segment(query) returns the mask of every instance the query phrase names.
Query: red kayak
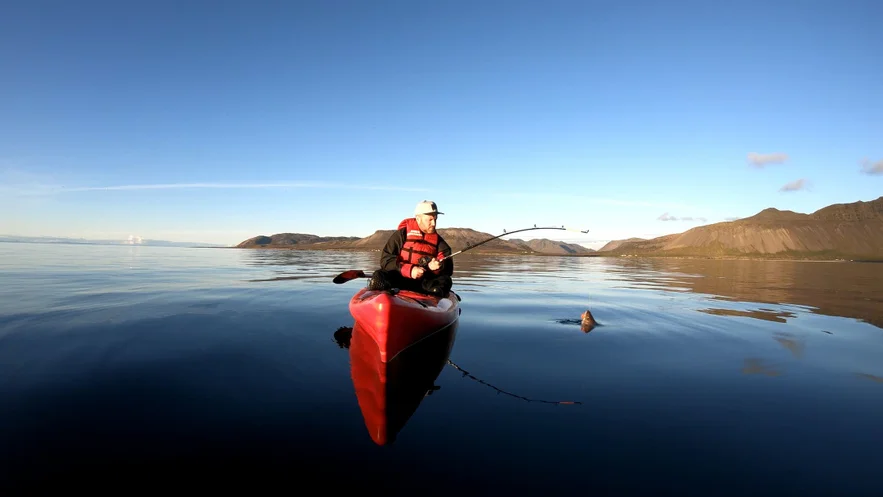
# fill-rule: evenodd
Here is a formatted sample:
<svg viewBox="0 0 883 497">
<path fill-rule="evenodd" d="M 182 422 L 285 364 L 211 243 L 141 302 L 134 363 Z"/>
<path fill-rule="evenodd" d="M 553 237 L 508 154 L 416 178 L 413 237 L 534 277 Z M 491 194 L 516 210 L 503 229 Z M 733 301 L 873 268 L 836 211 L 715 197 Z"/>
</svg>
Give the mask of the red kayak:
<svg viewBox="0 0 883 497">
<path fill-rule="evenodd" d="M 349 348 L 352 379 L 358 403 L 371 439 L 378 445 L 387 445 L 392 443 L 427 395 L 435 390 L 434 383 L 447 362 L 452 349 L 458 325 L 457 321 L 429 336 L 403 351 L 388 362 L 383 361 L 370 333 L 357 323 L 353 328 Z"/>
<path fill-rule="evenodd" d="M 389 362 L 404 350 L 439 331 L 444 329 L 457 321 L 461 310 L 459 306 L 460 297 L 451 291 L 448 297 L 438 297 L 405 290 L 393 291 L 376 291 L 363 288 L 352 297 L 349 304 L 349 309 L 357 324 L 378 345 L 381 362 Z"/>
</svg>

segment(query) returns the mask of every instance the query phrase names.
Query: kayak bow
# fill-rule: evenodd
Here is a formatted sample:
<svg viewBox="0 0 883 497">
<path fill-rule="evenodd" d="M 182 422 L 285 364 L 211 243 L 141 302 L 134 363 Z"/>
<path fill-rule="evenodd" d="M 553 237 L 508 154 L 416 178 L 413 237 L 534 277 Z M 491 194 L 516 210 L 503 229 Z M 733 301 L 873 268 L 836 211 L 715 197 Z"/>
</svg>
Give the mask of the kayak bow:
<svg viewBox="0 0 883 497">
<path fill-rule="evenodd" d="M 400 353 L 413 345 L 456 322 L 461 311 L 458 303 L 460 299 L 454 292 L 443 298 L 405 290 L 393 291 L 377 291 L 364 288 L 358 291 L 349 302 L 349 309 L 356 322 L 375 343 L 379 349 L 381 362 L 389 362 Z"/>
</svg>

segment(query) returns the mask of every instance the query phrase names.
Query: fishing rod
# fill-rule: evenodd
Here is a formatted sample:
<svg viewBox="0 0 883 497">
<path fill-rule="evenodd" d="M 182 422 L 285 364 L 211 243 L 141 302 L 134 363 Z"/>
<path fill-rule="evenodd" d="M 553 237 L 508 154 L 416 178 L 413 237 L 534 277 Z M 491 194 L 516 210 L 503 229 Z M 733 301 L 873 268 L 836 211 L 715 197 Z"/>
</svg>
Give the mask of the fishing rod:
<svg viewBox="0 0 883 497">
<path fill-rule="evenodd" d="M 445 258 L 449 258 L 457 255 L 463 252 L 467 251 L 491 241 L 507 235 L 525 231 L 538 230 L 561 230 L 572 231 L 585 234 L 589 232 L 589 230 L 579 230 L 571 228 L 567 228 L 563 226 L 559 227 L 537 227 L 535 224 L 533 227 L 521 229 L 509 232 L 504 229 L 502 234 L 492 237 L 473 245 L 467 245 L 467 247 Z"/>
<path fill-rule="evenodd" d="M 586 234 L 590 230 L 580 230 L 563 226 L 557 227 L 537 227 L 535 224 L 533 227 L 520 229 L 508 232 L 504 229 L 502 234 L 494 236 L 475 244 L 469 245 L 462 249 L 444 258 L 448 259 L 489 242 L 507 235 L 526 231 L 539 230 L 563 230 Z M 339 274 L 332 279 L 335 284 L 341 284 L 359 278 L 371 277 L 361 270 L 348 270 Z M 424 256 L 418 265 L 426 265 L 429 260 L 429 256 Z"/>
</svg>

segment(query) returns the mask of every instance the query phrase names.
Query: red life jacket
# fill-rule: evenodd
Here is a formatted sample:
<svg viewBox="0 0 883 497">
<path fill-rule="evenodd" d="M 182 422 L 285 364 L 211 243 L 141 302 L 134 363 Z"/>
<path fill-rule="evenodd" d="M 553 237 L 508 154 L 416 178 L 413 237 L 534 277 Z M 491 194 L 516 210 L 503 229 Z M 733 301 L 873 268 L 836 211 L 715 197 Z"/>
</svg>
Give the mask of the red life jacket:
<svg viewBox="0 0 883 497">
<path fill-rule="evenodd" d="M 399 254 L 398 261 L 403 263 L 402 274 L 407 277 L 410 277 L 410 270 L 412 266 L 418 264 L 420 259 L 426 255 L 430 258 L 434 258 L 438 256 L 438 237 L 437 233 L 425 233 L 421 231 L 415 218 L 409 218 L 404 220 L 399 224 L 398 229 L 404 228 L 406 231 L 405 241 Z"/>
</svg>

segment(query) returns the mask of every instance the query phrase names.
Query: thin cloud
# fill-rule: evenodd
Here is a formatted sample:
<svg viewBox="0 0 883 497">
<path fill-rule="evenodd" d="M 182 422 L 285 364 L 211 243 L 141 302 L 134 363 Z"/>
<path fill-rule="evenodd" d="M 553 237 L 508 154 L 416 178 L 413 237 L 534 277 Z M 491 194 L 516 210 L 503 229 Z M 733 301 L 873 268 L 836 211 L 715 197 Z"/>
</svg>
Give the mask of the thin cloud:
<svg viewBox="0 0 883 497">
<path fill-rule="evenodd" d="M 862 173 L 870 175 L 883 175 L 883 160 L 878 161 L 874 163 L 867 159 L 862 162 Z"/>
<path fill-rule="evenodd" d="M 679 217 L 673 216 L 666 212 L 659 216 L 656 220 L 663 221 L 692 221 L 707 222 L 707 218 L 703 217 L 692 217 L 694 216 Z"/>
<path fill-rule="evenodd" d="M 790 158 L 786 153 L 771 153 L 765 154 L 752 152 L 747 155 L 749 163 L 758 168 L 762 168 L 771 164 L 781 164 L 785 162 Z"/>
<path fill-rule="evenodd" d="M 386 186 L 376 186 L 361 184 L 347 184 L 323 182 L 273 182 L 271 183 L 176 183 L 154 184 L 142 184 L 68 187 L 51 185 L 24 185 L 19 189 L 7 187 L 6 190 L 24 194 L 52 194 L 78 192 L 105 191 L 131 191 L 154 190 L 193 189 L 272 189 L 315 188 L 363 190 L 423 191 L 427 190 L 423 188 L 417 188 Z"/>
<path fill-rule="evenodd" d="M 492 192 L 491 194 L 499 197 L 525 200 L 540 201 L 554 201 L 567 200 L 583 202 L 591 204 L 624 207 L 642 207 L 675 208 L 688 209 L 692 206 L 675 202 L 668 202 L 662 203 L 624 199 L 609 198 L 586 195 L 560 193 L 526 192 Z"/>
<path fill-rule="evenodd" d="M 805 179 L 799 179 L 792 182 L 788 183 L 780 188 L 779 192 L 790 192 L 804 190 L 807 188 L 807 183 Z"/>
<path fill-rule="evenodd" d="M 736 221 L 742 218 L 736 217 L 728 217 L 724 220 L 728 222 Z"/>
</svg>

